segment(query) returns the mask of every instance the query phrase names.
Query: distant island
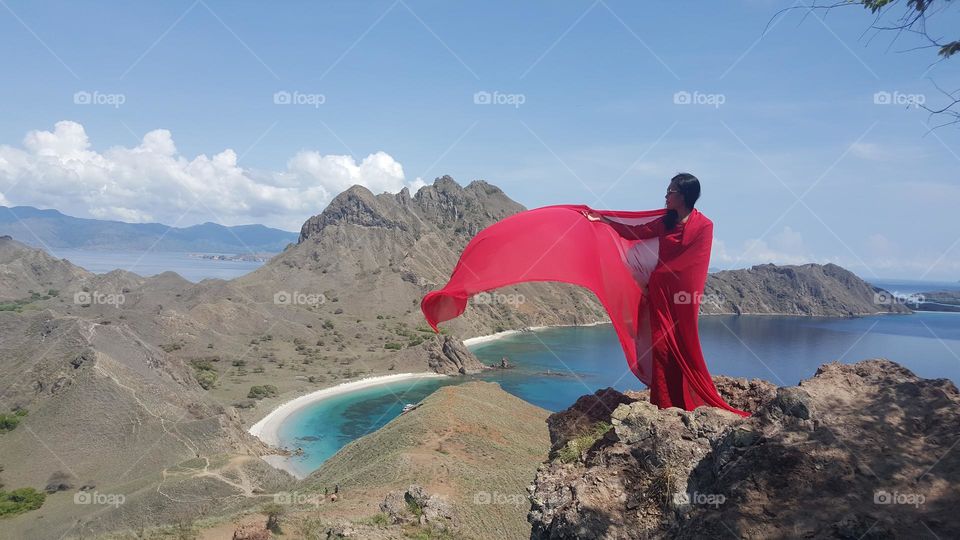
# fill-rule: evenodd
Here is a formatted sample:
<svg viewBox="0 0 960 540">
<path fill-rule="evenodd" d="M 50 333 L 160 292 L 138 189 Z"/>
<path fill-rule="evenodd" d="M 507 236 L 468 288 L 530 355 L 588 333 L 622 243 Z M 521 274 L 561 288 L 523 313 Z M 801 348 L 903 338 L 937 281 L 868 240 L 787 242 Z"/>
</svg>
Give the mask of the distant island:
<svg viewBox="0 0 960 540">
<path fill-rule="evenodd" d="M 192 258 L 207 260 L 238 262 L 266 262 L 272 255 L 268 253 L 259 254 L 255 253 L 243 254 L 221 254 L 199 253 L 189 253 L 187 257 Z"/>
<path fill-rule="evenodd" d="M 158 223 L 129 223 L 118 221 L 81 218 L 66 215 L 54 209 L 40 209 L 30 206 L 0 207 L 0 235 L 7 235 L 25 244 L 36 247 L 121 251 L 126 250 L 145 250 L 173 252 L 234 253 L 277 253 L 298 240 L 298 234 L 257 224 L 233 226 L 226 226 L 209 222 L 187 227 L 174 227 Z"/>
</svg>

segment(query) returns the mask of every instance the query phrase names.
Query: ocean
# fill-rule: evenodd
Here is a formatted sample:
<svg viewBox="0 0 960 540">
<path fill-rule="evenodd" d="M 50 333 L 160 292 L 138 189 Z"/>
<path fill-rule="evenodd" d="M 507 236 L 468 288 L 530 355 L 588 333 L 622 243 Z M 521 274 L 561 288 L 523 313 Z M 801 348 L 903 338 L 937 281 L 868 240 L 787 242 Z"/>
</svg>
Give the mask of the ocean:
<svg viewBox="0 0 960 540">
<path fill-rule="evenodd" d="M 622 390 L 644 388 L 629 370 L 611 324 L 585 327 L 558 327 L 514 334 L 469 347 L 484 363 L 493 364 L 505 356 L 515 368 L 460 378 L 406 381 L 366 389 L 313 404 L 290 416 L 279 429 L 283 445 L 303 448 L 304 455 L 291 458 L 290 465 L 305 476 L 349 442 L 381 427 L 398 415 L 405 403 L 416 403 L 441 386 L 476 380 L 497 381 L 506 391 L 550 411 L 564 410 L 580 396 L 610 386 Z M 949 378 L 960 385 L 960 314 L 923 312 L 907 315 L 881 315 L 853 318 L 828 318 L 718 315 L 701 317 L 699 325 L 703 351 L 712 374 L 764 379 L 780 385 L 795 385 L 802 379 L 811 377 L 822 363 L 837 361 L 850 364 L 864 359 L 881 357 L 893 360 L 925 378 Z"/>
</svg>

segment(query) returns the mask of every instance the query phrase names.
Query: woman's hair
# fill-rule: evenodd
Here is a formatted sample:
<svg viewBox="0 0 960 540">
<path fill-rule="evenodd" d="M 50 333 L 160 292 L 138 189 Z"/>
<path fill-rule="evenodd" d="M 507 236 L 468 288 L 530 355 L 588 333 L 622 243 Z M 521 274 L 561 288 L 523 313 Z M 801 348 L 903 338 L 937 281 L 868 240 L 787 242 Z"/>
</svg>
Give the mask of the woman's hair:
<svg viewBox="0 0 960 540">
<path fill-rule="evenodd" d="M 675 185 L 684 200 L 685 204 L 688 208 L 693 209 L 697 200 L 699 199 L 701 191 L 700 182 L 694 175 L 687 173 L 679 173 L 671 179 L 671 185 Z M 672 230 L 675 226 L 679 219 L 677 211 L 671 209 L 664 217 L 664 222 L 666 230 Z"/>
</svg>

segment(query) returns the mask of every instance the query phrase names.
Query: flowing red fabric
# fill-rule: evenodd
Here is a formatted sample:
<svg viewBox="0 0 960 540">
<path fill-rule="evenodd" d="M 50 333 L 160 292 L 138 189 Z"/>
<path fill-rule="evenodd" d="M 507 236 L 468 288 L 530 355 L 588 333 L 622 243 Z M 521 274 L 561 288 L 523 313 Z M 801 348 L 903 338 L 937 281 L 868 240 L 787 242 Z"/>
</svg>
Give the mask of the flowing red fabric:
<svg viewBox="0 0 960 540">
<path fill-rule="evenodd" d="M 463 313 L 471 295 L 522 282 L 553 281 L 576 284 L 592 291 L 607 311 L 623 349 L 629 368 L 651 391 L 651 401 L 661 408 L 675 406 L 690 411 L 701 405 L 719 407 L 747 417 L 749 413 L 731 407 L 716 391 L 701 351 L 698 329 L 699 306 L 705 284 L 712 243 L 713 223 L 695 208 L 684 223 L 667 232 L 662 224 L 666 209 L 638 211 L 595 210 L 583 205 L 553 205 L 517 213 L 481 230 L 466 246 L 445 287 L 428 293 L 421 302 L 421 310 L 432 328 Z M 608 218 L 610 223 L 585 219 L 583 211 L 592 211 Z"/>
</svg>

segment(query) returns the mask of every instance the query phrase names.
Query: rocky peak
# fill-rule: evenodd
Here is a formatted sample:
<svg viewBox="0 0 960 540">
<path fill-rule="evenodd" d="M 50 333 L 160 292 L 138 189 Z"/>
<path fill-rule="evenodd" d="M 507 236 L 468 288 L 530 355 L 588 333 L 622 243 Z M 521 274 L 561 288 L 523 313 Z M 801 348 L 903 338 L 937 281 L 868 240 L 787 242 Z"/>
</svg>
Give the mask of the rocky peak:
<svg viewBox="0 0 960 540">
<path fill-rule="evenodd" d="M 395 194 L 387 193 L 375 195 L 363 186 L 355 185 L 336 196 L 322 213 L 307 220 L 303 225 L 298 244 L 315 235 L 328 225 L 345 223 L 367 227 L 398 229 L 404 231 L 421 231 L 425 224 L 431 224 L 439 229 L 462 235 L 473 236 L 480 230 L 498 220 L 523 210 L 523 206 L 510 199 L 499 188 L 481 180 L 475 180 L 464 188 L 452 178 L 446 175 L 436 179 L 432 185 L 422 187 L 412 198 L 409 189 L 405 187 Z"/>
<path fill-rule="evenodd" d="M 328 225 L 346 223 L 368 227 L 377 227 L 406 229 L 405 224 L 388 218 L 377 197 L 368 189 L 360 185 L 353 185 L 348 189 L 336 196 L 322 213 L 307 220 L 302 227 L 298 243 L 301 243 L 311 236 L 319 232 Z"/>
<path fill-rule="evenodd" d="M 676 408 L 660 409 L 649 403 L 647 392 L 622 394 L 610 388 L 582 398 L 573 407 L 549 418 L 555 453 L 539 470 L 531 488 L 532 506 L 528 519 L 533 526 L 532 538 L 693 538 L 733 536 L 739 538 L 880 538 L 911 537 L 921 530 L 942 538 L 960 536 L 960 494 L 955 487 L 960 479 L 960 455 L 950 451 L 960 437 L 960 394 L 952 381 L 922 379 L 892 361 L 879 359 L 850 364 L 828 363 L 798 386 L 777 388 L 765 382 L 716 377 L 717 388 L 730 404 L 754 412 L 746 419 L 710 406 L 687 412 Z"/>
</svg>

